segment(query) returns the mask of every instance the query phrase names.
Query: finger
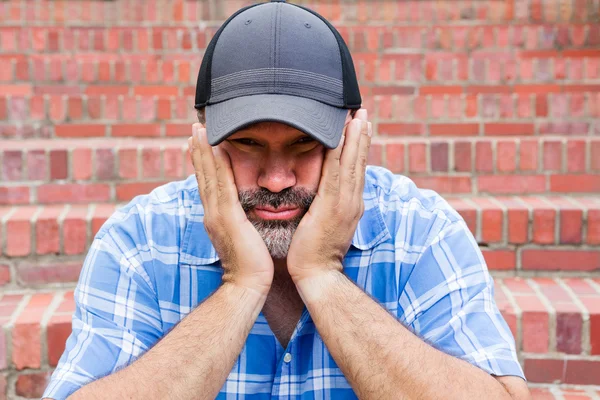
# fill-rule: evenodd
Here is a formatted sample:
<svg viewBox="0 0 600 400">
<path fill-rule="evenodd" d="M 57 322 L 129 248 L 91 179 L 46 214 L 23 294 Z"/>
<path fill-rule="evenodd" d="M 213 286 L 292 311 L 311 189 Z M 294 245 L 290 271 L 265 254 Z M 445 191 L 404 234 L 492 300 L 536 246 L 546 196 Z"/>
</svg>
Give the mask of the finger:
<svg viewBox="0 0 600 400">
<path fill-rule="evenodd" d="M 210 207 L 214 207 L 217 205 L 216 190 L 217 179 L 216 178 L 216 170 L 214 156 L 212 152 L 212 149 L 207 140 L 205 128 L 197 127 L 194 131 L 194 146 L 200 162 L 199 162 L 204 180 L 204 204 L 206 204 Z"/>
<path fill-rule="evenodd" d="M 235 185 L 235 180 L 233 174 L 230 157 L 225 151 L 218 146 L 213 147 L 213 151 L 215 162 L 216 174 L 218 185 L 218 196 L 220 205 L 235 203 L 236 200 L 239 200 L 237 189 Z"/>
<path fill-rule="evenodd" d="M 342 193 L 354 194 L 356 183 L 356 166 L 357 162 L 359 145 L 361 137 L 361 133 L 364 124 L 366 130 L 366 122 L 360 120 L 355 118 L 349 125 L 346 134 L 346 138 L 340 161 L 340 189 Z"/>
<path fill-rule="evenodd" d="M 359 119 L 363 121 L 368 121 L 368 113 L 366 109 L 362 108 L 358 110 L 355 115 L 355 119 Z"/>
<path fill-rule="evenodd" d="M 364 190 L 364 186 L 366 169 L 369 151 L 371 142 L 372 134 L 372 124 L 369 122 L 367 122 L 367 128 L 366 132 L 361 132 L 361 137 L 359 146 L 358 157 L 356 168 L 357 183 L 355 193 L 357 196 L 361 197 Z"/>
<path fill-rule="evenodd" d="M 206 204 L 205 197 L 205 186 L 204 173 L 202 169 L 201 156 L 193 134 L 188 140 L 188 147 L 194 170 L 199 190 L 200 197 L 203 204 Z M 192 126 L 193 131 L 197 128 L 195 123 L 193 127 Z"/>
<path fill-rule="evenodd" d="M 325 155 L 318 192 L 321 197 L 327 198 L 331 197 L 337 199 L 339 193 L 340 165 L 340 160 L 345 140 L 345 134 L 343 134 L 341 138 L 340 142 L 336 148 L 327 150 Z"/>
</svg>

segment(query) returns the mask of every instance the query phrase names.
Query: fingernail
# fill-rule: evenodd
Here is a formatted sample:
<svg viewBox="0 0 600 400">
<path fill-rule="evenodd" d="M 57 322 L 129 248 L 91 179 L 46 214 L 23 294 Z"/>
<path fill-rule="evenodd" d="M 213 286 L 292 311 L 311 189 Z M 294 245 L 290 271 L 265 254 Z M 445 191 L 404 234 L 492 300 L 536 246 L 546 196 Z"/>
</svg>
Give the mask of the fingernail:
<svg viewBox="0 0 600 400">
<path fill-rule="evenodd" d="M 197 140 L 199 141 L 198 127 L 195 124 L 193 127 L 193 137 Z"/>
</svg>

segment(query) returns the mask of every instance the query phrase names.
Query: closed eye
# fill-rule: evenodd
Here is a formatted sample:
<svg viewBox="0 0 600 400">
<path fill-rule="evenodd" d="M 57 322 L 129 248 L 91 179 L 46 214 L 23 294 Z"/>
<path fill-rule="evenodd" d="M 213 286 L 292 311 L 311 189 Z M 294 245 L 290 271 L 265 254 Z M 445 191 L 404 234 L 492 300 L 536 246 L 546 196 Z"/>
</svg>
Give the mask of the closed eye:
<svg viewBox="0 0 600 400">
<path fill-rule="evenodd" d="M 305 136 L 296 141 L 294 144 L 304 144 L 311 143 L 315 142 L 315 139 L 311 138 L 313 137 Z"/>
<path fill-rule="evenodd" d="M 240 138 L 242 139 L 233 139 L 232 141 L 242 145 L 249 146 L 257 146 L 260 144 L 254 141 L 255 140 L 244 138 Z"/>
</svg>

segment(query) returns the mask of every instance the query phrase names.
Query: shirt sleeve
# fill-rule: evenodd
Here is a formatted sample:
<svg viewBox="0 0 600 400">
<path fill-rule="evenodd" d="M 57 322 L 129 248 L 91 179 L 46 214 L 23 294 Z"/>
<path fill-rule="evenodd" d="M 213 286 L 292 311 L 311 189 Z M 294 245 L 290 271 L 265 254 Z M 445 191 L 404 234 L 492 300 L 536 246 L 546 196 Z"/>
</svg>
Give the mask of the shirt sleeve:
<svg viewBox="0 0 600 400">
<path fill-rule="evenodd" d="M 65 350 L 50 380 L 43 397 L 62 400 L 83 386 L 92 381 L 108 375 L 129 364 L 151 347 L 162 335 L 162 327 L 157 298 L 149 277 L 144 268 L 143 246 L 136 246 L 132 239 L 119 236 L 114 229 L 109 229 L 101 236 L 96 237 L 86 257 L 74 295 L 76 309 L 72 321 L 72 332 L 67 341 Z"/>
<path fill-rule="evenodd" d="M 401 319 L 412 331 L 432 346 L 448 354 L 464 360 L 495 376 L 513 375 L 525 378 L 517 357 L 514 339 L 510 330 L 498 309 L 494 299 L 494 284 L 477 243 L 462 219 L 454 222 L 448 222 L 425 248 L 414 265 L 403 291 L 400 295 L 399 304 L 403 312 Z"/>
</svg>

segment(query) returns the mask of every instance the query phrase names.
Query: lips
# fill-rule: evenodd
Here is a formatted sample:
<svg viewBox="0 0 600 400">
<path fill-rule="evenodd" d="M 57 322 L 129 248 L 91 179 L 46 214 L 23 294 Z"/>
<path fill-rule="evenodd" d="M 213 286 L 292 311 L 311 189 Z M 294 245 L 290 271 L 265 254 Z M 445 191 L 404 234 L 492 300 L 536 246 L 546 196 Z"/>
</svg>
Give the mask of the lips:
<svg viewBox="0 0 600 400">
<path fill-rule="evenodd" d="M 299 207 L 291 206 L 283 206 L 276 209 L 268 206 L 263 206 L 259 207 L 256 207 L 253 211 L 256 215 L 262 219 L 267 220 L 286 220 L 291 219 L 297 216 L 301 213 L 301 209 Z"/>
</svg>

